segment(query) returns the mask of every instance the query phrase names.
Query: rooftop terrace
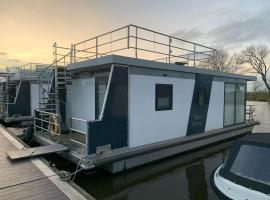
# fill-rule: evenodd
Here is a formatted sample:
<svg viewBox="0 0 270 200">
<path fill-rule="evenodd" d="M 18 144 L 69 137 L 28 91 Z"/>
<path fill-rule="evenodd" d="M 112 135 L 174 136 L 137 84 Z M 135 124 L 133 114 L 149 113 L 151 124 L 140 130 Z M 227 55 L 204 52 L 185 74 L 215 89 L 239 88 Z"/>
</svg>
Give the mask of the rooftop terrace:
<svg viewBox="0 0 270 200">
<path fill-rule="evenodd" d="M 60 64 L 66 65 L 68 63 L 73 63 L 85 60 L 90 60 L 109 55 L 116 55 L 162 62 L 167 63 L 177 63 L 182 65 L 199 67 L 206 63 L 207 59 L 215 57 L 217 50 L 213 48 L 182 39 L 178 38 L 155 31 L 133 25 L 128 25 L 114 30 L 89 39 L 76 43 L 71 45 L 71 48 L 65 48 L 54 45 L 55 49 L 54 51 L 55 61 L 59 58 L 62 57 Z"/>
</svg>

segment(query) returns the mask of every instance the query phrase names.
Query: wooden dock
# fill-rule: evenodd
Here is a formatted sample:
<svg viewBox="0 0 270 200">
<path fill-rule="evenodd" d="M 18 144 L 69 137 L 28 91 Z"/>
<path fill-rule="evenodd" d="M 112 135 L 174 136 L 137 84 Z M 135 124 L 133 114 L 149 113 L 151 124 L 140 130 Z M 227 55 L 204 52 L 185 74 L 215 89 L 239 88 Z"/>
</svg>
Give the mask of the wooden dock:
<svg viewBox="0 0 270 200">
<path fill-rule="evenodd" d="M 4 127 L 0 126 L 0 199 L 16 200 L 20 199 L 29 200 L 27 199 L 36 200 L 50 200 L 57 199 L 62 200 L 71 199 L 78 200 L 93 199 L 92 197 L 84 195 L 68 183 L 59 179 L 58 175 L 45 164 L 42 160 L 38 158 L 34 158 L 15 161 L 11 161 L 7 156 L 6 151 L 21 149 L 25 148 L 23 144 L 19 142 L 16 138 L 7 131 Z"/>
</svg>

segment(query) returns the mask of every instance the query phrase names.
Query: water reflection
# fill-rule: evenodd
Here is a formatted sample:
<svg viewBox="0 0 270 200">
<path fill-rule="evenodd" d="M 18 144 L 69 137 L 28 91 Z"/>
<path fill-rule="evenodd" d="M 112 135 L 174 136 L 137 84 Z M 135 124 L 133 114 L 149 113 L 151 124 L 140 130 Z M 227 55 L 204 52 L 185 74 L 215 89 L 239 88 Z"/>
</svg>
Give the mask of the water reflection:
<svg viewBox="0 0 270 200">
<path fill-rule="evenodd" d="M 217 200 L 218 198 L 212 190 L 209 182 L 209 178 L 214 169 L 220 165 L 231 143 L 229 142 L 203 150 L 182 156 L 178 156 L 137 168 L 130 171 L 121 173 L 113 176 L 104 171 L 100 170 L 93 174 L 85 173 L 78 174 L 75 182 L 87 192 L 97 199 L 112 200 L 153 200 L 151 199 L 159 200 L 163 199 L 176 200 Z M 260 120 L 262 124 L 254 129 L 255 132 L 270 132 L 270 106 L 268 103 L 258 102 L 249 102 L 247 103 L 256 105 L 255 119 Z M 57 168 L 64 169 L 68 165 L 61 163 L 62 161 L 58 159 L 48 158 L 51 160 L 57 165 Z M 76 168 L 73 166 L 74 169 L 68 169 L 73 172 Z"/>
<path fill-rule="evenodd" d="M 260 121 L 261 124 L 257 126 L 253 129 L 253 132 L 263 133 L 264 132 L 270 132 L 270 103 L 266 102 L 260 102 L 248 101 L 247 104 L 249 104 L 254 105 L 256 110 L 255 111 L 254 115 L 254 119 Z"/>
<path fill-rule="evenodd" d="M 179 156 L 136 169 L 113 176 L 101 170 L 92 175 L 80 174 L 76 180 L 79 185 L 97 199 L 112 200 L 120 199 L 127 200 L 162 199 L 201 200 L 205 200 L 209 199 L 213 200 L 218 199 L 212 190 L 209 183 L 209 177 L 214 169 L 222 162 L 224 152 L 230 145 L 230 143 L 224 143 L 224 144 L 183 156 Z"/>
<path fill-rule="evenodd" d="M 207 183 L 205 175 L 205 170 L 204 163 L 202 162 L 200 162 L 198 163 L 186 168 L 186 175 L 188 182 L 189 199 L 192 200 L 205 199 L 203 200 L 208 199 Z"/>
</svg>

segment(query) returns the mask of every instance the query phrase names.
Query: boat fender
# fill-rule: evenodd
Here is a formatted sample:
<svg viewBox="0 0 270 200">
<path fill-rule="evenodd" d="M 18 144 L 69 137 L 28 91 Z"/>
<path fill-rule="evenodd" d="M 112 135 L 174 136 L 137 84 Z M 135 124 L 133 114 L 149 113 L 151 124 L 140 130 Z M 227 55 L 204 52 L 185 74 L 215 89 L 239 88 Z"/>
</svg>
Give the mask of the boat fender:
<svg viewBox="0 0 270 200">
<path fill-rule="evenodd" d="M 23 141 L 27 143 L 31 141 L 33 137 L 34 131 L 34 130 L 33 126 L 29 126 L 25 131 L 24 129 L 24 136 Z"/>
</svg>

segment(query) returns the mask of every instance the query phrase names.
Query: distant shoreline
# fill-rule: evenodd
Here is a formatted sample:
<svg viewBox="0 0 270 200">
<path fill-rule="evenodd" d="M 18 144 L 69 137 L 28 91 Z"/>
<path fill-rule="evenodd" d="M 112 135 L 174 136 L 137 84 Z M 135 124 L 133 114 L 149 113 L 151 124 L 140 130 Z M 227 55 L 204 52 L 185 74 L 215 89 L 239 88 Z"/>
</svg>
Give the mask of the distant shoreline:
<svg viewBox="0 0 270 200">
<path fill-rule="evenodd" d="M 259 92 L 261 93 L 254 93 L 256 94 L 252 93 L 247 93 L 247 101 L 253 101 L 266 102 L 270 102 L 270 95 L 267 93 Z"/>
</svg>

